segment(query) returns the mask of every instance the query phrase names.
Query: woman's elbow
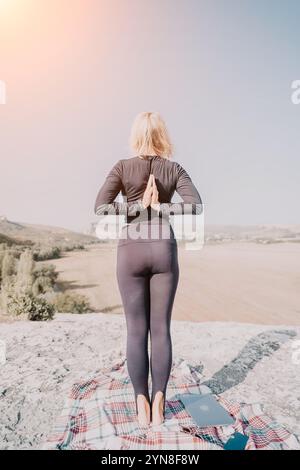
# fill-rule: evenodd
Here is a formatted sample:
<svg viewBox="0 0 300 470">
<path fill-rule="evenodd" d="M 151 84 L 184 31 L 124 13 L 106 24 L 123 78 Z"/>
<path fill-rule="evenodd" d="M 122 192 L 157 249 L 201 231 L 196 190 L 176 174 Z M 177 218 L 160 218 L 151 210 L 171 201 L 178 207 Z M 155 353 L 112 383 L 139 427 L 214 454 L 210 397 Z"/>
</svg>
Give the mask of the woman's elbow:
<svg viewBox="0 0 300 470">
<path fill-rule="evenodd" d="M 196 203 L 196 213 L 197 215 L 201 215 L 203 212 L 203 204 L 201 200 L 200 201 Z"/>
<path fill-rule="evenodd" d="M 94 211 L 95 215 L 105 215 L 105 214 L 108 210 L 108 205 L 103 203 L 98 200 L 97 200 L 94 206 Z"/>
<path fill-rule="evenodd" d="M 94 209 L 94 213 L 97 215 L 109 215 L 110 211 L 110 208 L 108 204 L 101 204 L 99 205 L 95 205 Z"/>
<path fill-rule="evenodd" d="M 100 210 L 101 206 L 99 204 L 97 200 L 94 205 L 94 211 L 95 215 L 100 215 Z"/>
</svg>

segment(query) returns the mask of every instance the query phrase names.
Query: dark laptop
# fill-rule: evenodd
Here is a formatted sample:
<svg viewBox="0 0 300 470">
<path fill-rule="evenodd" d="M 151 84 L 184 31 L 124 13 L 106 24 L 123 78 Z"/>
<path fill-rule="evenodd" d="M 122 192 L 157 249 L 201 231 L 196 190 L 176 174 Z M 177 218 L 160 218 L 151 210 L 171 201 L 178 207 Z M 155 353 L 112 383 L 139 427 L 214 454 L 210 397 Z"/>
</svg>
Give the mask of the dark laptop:
<svg viewBox="0 0 300 470">
<path fill-rule="evenodd" d="M 212 394 L 209 393 L 204 395 L 198 394 L 180 394 L 176 396 L 183 404 L 186 410 L 190 415 L 198 427 L 202 427 L 219 426 L 232 425 L 235 423 L 235 419 L 221 406 L 217 400 Z"/>
</svg>

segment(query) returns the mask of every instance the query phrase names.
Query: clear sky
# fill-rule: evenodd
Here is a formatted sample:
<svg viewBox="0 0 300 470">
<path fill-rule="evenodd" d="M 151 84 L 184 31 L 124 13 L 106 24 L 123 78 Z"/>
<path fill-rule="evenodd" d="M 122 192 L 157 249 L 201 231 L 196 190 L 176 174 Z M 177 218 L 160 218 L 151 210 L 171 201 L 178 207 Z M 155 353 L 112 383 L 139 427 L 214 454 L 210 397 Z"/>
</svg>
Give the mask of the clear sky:
<svg viewBox="0 0 300 470">
<path fill-rule="evenodd" d="M 300 183 L 300 105 L 291 104 L 291 83 L 300 78 L 300 0 L 4 0 L 0 0 L 0 79 L 6 82 L 7 103 L 0 106 L 0 213 L 15 221 L 56 225 L 84 231 L 95 218 L 93 212 L 96 195 L 107 173 L 117 160 L 134 156 L 128 147 L 129 130 L 135 115 L 142 111 L 159 111 L 165 120 L 175 147 L 174 159 L 184 166 L 197 186 L 204 202 L 206 223 L 229 224 L 286 224 L 299 223 Z"/>
</svg>

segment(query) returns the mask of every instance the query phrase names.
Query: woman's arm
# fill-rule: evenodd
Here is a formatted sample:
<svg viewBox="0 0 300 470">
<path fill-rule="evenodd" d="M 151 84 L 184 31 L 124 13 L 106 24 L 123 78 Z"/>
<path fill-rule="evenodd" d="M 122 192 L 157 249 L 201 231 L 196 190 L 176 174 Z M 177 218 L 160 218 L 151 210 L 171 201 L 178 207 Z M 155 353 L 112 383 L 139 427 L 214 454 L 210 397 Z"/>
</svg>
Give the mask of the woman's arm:
<svg viewBox="0 0 300 470">
<path fill-rule="evenodd" d="M 177 167 L 178 171 L 178 177 L 176 187 L 176 192 L 180 195 L 184 202 L 172 203 L 160 203 L 158 210 L 159 215 L 182 214 L 191 214 L 200 215 L 203 211 L 203 204 L 200 195 L 187 172 L 180 164 L 176 162 Z"/>
<path fill-rule="evenodd" d="M 120 215 L 124 214 L 129 216 L 133 216 L 137 215 L 137 211 L 141 212 L 141 211 L 145 210 L 141 199 L 127 203 L 128 202 L 114 202 L 116 197 L 122 189 L 122 164 L 120 159 L 110 171 L 106 177 L 105 181 L 98 193 L 94 208 L 95 215 Z"/>
</svg>

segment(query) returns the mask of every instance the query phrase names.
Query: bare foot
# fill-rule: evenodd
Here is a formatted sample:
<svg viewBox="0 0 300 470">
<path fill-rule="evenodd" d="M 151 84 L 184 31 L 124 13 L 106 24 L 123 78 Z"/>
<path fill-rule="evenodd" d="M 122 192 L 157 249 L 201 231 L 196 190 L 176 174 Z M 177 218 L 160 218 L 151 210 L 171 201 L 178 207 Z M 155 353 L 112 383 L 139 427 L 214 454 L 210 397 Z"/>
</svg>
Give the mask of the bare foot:
<svg viewBox="0 0 300 470">
<path fill-rule="evenodd" d="M 158 391 L 155 396 L 152 406 L 152 424 L 155 425 L 159 425 L 163 423 L 164 421 L 164 396 L 162 392 Z"/>
<path fill-rule="evenodd" d="M 148 401 L 144 395 L 138 393 L 137 398 L 137 411 L 138 421 L 141 426 L 148 426 L 150 423 L 150 405 Z"/>
</svg>

